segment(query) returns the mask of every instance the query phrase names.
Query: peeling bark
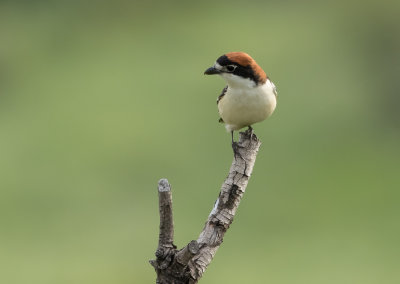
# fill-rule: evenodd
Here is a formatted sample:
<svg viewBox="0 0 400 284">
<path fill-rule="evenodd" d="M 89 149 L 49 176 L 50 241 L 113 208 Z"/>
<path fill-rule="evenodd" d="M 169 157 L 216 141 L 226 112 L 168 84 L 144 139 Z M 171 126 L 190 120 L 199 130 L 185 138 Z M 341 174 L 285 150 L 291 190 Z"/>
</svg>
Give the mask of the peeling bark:
<svg viewBox="0 0 400 284">
<path fill-rule="evenodd" d="M 160 225 L 159 244 L 156 253 L 156 260 L 151 260 L 150 263 L 155 268 L 157 275 L 157 284 L 192 284 L 197 283 L 214 257 L 216 252 L 223 241 L 223 238 L 233 221 L 235 215 L 248 183 L 261 142 L 250 130 L 240 133 L 239 141 L 234 144 L 234 158 L 228 176 L 222 185 L 221 190 L 212 210 L 208 217 L 204 227 L 197 240 L 193 240 L 179 251 L 173 243 L 172 193 L 170 185 L 166 179 L 161 179 L 158 186 L 159 196 Z"/>
</svg>

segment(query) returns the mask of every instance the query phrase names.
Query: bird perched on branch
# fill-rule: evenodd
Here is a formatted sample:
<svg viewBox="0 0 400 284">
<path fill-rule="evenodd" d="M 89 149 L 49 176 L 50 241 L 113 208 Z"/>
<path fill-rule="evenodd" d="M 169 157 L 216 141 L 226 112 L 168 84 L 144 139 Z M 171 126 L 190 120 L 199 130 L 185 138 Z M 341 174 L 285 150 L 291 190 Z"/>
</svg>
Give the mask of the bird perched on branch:
<svg viewBox="0 0 400 284">
<path fill-rule="evenodd" d="M 230 52 L 219 57 L 213 66 L 207 69 L 203 74 L 210 75 L 218 74 L 226 80 L 227 85 L 219 96 L 217 100 L 218 109 L 220 117 L 220 122 L 224 123 L 227 131 L 231 132 L 232 138 L 232 145 L 234 145 L 233 135 L 233 131 L 238 130 L 244 127 L 248 127 L 252 131 L 251 125 L 262 121 L 269 117 L 275 109 L 277 93 L 275 85 L 269 79 L 261 67 L 257 64 L 253 58 L 246 53 L 242 52 Z"/>
</svg>

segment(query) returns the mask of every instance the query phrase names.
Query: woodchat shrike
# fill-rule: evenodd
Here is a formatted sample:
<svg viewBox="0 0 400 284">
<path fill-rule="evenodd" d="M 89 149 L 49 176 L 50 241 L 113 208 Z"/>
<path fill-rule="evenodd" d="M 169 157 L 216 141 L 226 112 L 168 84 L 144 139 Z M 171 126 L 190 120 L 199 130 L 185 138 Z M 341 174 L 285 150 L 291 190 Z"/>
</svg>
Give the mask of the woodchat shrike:
<svg viewBox="0 0 400 284">
<path fill-rule="evenodd" d="M 233 144 L 233 131 L 238 130 L 244 127 L 248 127 L 252 131 L 251 125 L 262 121 L 269 117 L 275 110 L 277 93 L 275 85 L 271 82 L 266 74 L 253 58 L 246 53 L 242 52 L 231 52 L 223 55 L 218 58 L 213 66 L 207 69 L 203 74 L 210 75 L 219 74 L 227 83 L 227 85 L 217 99 L 217 104 L 220 117 L 220 122 L 225 124 L 227 131 L 231 132 Z"/>
</svg>

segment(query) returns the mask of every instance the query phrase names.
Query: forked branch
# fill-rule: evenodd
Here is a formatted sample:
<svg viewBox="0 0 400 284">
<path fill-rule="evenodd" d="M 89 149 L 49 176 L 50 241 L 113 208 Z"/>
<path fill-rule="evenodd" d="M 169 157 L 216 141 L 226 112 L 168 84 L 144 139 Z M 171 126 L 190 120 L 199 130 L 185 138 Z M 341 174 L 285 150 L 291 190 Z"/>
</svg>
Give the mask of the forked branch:
<svg viewBox="0 0 400 284">
<path fill-rule="evenodd" d="M 248 183 L 261 142 L 250 130 L 240 133 L 240 137 L 234 148 L 235 149 L 234 158 L 228 176 L 223 183 L 218 197 L 204 227 L 197 240 L 193 240 L 187 245 L 178 251 L 173 243 L 173 233 L 172 198 L 171 187 L 166 179 L 161 179 L 158 186 L 159 198 L 160 224 L 159 244 L 156 254 L 157 259 L 149 261 L 155 269 L 157 274 L 157 284 L 192 284 L 197 283 L 212 260 L 216 252 L 223 240 L 224 235 L 233 221 L 235 215 Z"/>
</svg>

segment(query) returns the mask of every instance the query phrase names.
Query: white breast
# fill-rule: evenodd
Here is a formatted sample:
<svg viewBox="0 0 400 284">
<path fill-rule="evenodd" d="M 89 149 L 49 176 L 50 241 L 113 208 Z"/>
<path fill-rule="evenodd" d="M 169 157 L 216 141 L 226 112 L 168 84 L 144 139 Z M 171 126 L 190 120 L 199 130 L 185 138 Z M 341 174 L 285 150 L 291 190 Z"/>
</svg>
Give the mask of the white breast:
<svg viewBox="0 0 400 284">
<path fill-rule="evenodd" d="M 227 131 L 238 130 L 244 127 L 249 126 L 262 121 L 269 117 L 275 109 L 276 105 L 276 92 L 274 84 L 268 80 L 265 84 L 258 86 L 241 88 L 237 86 L 228 86 L 228 89 L 225 95 L 220 101 L 218 105 L 219 114 L 225 123 Z"/>
</svg>

